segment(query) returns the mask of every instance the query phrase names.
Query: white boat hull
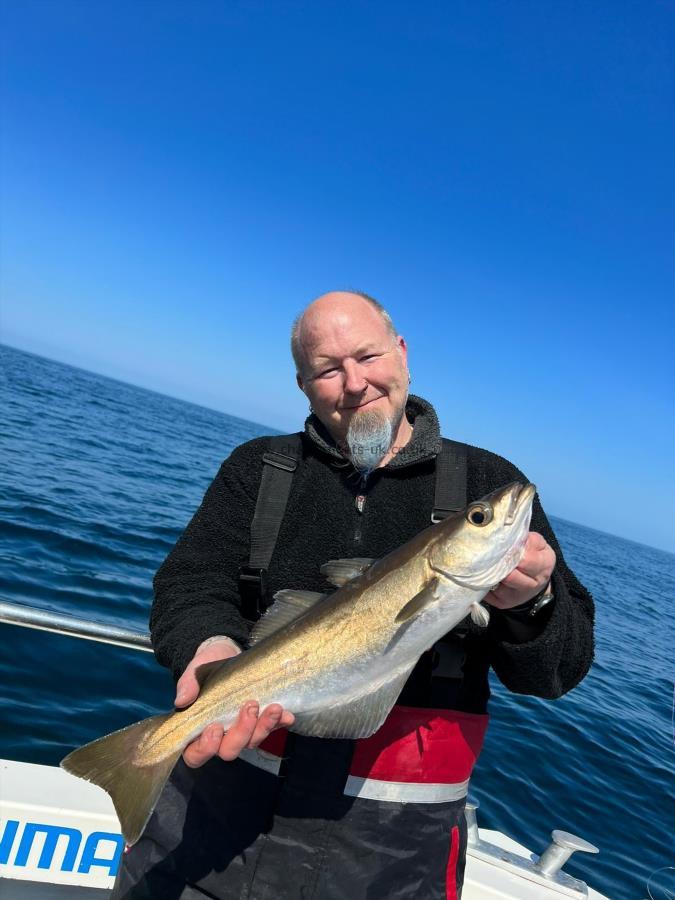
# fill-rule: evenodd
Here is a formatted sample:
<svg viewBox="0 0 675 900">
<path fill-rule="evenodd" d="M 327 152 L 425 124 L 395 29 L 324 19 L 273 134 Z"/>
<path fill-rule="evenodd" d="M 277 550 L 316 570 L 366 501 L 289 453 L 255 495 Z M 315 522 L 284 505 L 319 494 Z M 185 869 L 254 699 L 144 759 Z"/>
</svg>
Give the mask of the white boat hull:
<svg viewBox="0 0 675 900">
<path fill-rule="evenodd" d="M 0 896 L 5 900 L 63 900 L 67 898 L 106 899 L 111 887 L 125 846 L 111 801 L 105 792 L 57 768 L 5 760 L 0 760 Z M 531 851 L 499 832 L 480 829 L 481 844 L 468 848 L 463 900 L 560 900 L 565 897 L 609 900 L 590 888 L 586 892 L 552 883 L 548 885 L 520 871 L 513 859 L 532 859 Z"/>
</svg>

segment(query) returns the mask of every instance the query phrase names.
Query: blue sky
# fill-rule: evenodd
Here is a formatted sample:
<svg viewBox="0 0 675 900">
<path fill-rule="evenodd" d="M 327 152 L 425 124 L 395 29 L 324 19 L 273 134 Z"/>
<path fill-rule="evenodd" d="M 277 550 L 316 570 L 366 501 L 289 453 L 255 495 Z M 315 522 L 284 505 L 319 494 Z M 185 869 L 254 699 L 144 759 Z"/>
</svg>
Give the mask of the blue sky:
<svg viewBox="0 0 675 900">
<path fill-rule="evenodd" d="M 334 287 L 358 287 L 380 298 L 409 342 L 413 389 L 436 403 L 446 435 L 488 447 L 512 459 L 538 484 L 547 510 L 560 516 L 675 551 L 673 396 L 675 181 L 674 2 L 344 2 L 72 2 L 24 0 L 2 5 L 1 339 L 10 344 L 283 429 L 299 428 L 307 406 L 295 386 L 288 346 L 289 323 L 309 298 Z"/>
</svg>

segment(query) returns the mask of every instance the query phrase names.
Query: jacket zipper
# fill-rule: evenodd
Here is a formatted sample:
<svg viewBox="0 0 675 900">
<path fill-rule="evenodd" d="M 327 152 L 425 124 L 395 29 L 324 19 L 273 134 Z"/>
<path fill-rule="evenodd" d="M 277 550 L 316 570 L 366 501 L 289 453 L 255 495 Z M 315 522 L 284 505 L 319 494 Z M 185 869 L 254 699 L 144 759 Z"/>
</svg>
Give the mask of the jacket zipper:
<svg viewBox="0 0 675 900">
<path fill-rule="evenodd" d="M 367 498 L 365 494 L 358 494 L 355 498 L 355 505 L 356 509 L 359 514 L 356 521 L 354 535 L 353 539 L 355 543 L 360 543 L 362 536 L 362 518 Z"/>
</svg>

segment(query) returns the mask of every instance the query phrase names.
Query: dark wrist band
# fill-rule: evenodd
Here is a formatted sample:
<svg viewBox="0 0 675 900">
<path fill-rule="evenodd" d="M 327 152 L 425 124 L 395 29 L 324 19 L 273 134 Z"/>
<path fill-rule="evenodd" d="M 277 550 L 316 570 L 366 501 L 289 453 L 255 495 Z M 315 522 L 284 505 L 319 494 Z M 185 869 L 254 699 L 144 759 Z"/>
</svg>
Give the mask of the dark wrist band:
<svg viewBox="0 0 675 900">
<path fill-rule="evenodd" d="M 545 606 L 551 603 L 554 599 L 553 591 L 551 586 L 547 585 L 542 591 L 529 600 L 519 605 L 501 611 L 511 614 L 515 614 L 523 618 L 536 616 Z"/>
</svg>

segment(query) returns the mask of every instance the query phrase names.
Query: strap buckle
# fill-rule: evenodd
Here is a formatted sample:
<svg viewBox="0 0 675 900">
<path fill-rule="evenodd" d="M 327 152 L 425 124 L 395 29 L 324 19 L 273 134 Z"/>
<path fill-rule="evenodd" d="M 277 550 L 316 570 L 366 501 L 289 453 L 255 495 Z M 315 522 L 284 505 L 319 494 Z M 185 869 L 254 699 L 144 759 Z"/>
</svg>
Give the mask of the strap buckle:
<svg viewBox="0 0 675 900">
<path fill-rule="evenodd" d="M 294 472 L 297 467 L 297 458 L 275 451 L 268 451 L 263 454 L 263 462 L 283 470 L 290 472 Z"/>
<path fill-rule="evenodd" d="M 248 621 L 257 621 L 263 610 L 263 603 L 267 595 L 268 586 L 267 575 L 267 569 L 245 565 L 239 567 L 239 588 L 242 601 L 242 614 Z"/>
</svg>

